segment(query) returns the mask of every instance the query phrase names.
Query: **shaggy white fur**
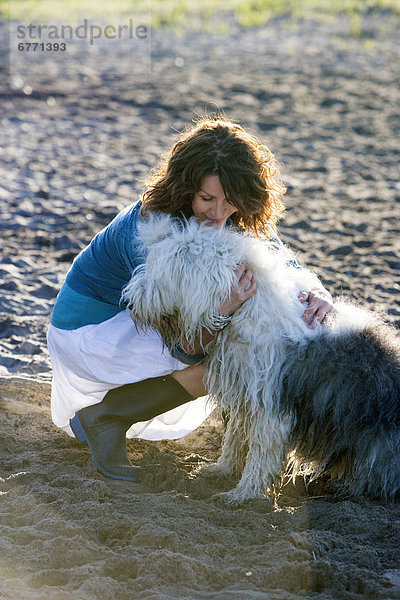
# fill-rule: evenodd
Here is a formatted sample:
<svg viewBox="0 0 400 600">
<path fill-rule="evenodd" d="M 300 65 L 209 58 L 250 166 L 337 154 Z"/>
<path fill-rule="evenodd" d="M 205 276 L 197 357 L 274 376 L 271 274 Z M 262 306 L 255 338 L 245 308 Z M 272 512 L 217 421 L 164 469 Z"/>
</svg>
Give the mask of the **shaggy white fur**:
<svg viewBox="0 0 400 600">
<path fill-rule="evenodd" d="M 221 301 L 229 295 L 238 265 L 244 263 L 252 270 L 257 283 L 257 292 L 236 311 L 229 326 L 219 332 L 207 349 L 206 384 L 210 394 L 229 416 L 220 459 L 214 465 L 205 465 L 203 470 L 213 475 L 236 475 L 240 477 L 237 487 L 223 495 L 228 504 L 238 504 L 248 499 L 265 495 L 276 484 L 289 455 L 293 477 L 300 472 L 315 476 L 328 472 L 342 484 L 342 488 L 351 494 L 368 493 L 374 496 L 393 496 L 399 489 L 399 448 L 400 347 L 395 333 L 374 315 L 346 301 L 338 301 L 335 305 L 337 312 L 326 327 L 309 328 L 301 318 L 306 307 L 298 300 L 298 293 L 321 283 L 308 269 L 292 267 L 290 250 L 223 228 L 218 229 L 192 220 L 183 224 L 165 215 L 154 215 L 141 226 L 140 234 L 147 251 L 147 263 L 137 269 L 124 292 L 124 299 L 136 324 L 158 328 L 168 346 L 194 341 L 204 327 L 212 330 L 212 316 L 217 314 Z"/>
</svg>

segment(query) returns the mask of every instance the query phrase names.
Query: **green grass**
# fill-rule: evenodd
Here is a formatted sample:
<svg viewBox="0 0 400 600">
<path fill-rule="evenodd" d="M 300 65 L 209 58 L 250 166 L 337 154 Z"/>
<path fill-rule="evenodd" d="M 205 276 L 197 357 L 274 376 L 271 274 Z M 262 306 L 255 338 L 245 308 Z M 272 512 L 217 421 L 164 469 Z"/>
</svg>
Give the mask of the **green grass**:
<svg viewBox="0 0 400 600">
<path fill-rule="evenodd" d="M 400 0 L 202 0 L 116 0 L 109 2 L 98 0 L 10 0 L 0 0 L 0 14 L 5 18 L 11 18 L 25 23 L 31 20 L 41 21 L 52 20 L 77 21 L 84 18 L 95 18 L 99 20 L 111 22 L 112 18 L 133 16 L 142 11 L 148 11 L 151 7 L 151 19 L 152 27 L 166 26 L 181 29 L 204 27 L 208 29 L 213 27 L 224 28 L 223 18 L 217 21 L 212 19 L 217 13 L 221 16 L 228 14 L 234 15 L 236 21 L 243 26 L 261 26 L 274 16 L 285 15 L 295 20 L 303 17 L 320 20 L 334 19 L 341 14 L 350 15 L 353 32 L 357 35 L 362 14 L 384 9 L 389 10 L 395 15 L 400 15 Z"/>
</svg>

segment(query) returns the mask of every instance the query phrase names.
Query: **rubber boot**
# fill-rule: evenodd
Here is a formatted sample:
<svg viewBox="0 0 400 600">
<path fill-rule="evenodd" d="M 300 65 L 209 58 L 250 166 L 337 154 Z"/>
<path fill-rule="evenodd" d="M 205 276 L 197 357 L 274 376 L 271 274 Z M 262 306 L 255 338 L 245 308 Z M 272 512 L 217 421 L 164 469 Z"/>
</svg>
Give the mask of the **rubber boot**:
<svg viewBox="0 0 400 600">
<path fill-rule="evenodd" d="M 163 413 L 194 399 L 175 379 L 168 375 L 162 377 L 152 378 L 135 383 L 127 384 L 109 391 L 101 402 L 79 410 L 70 421 L 71 428 L 78 441 L 87 443 L 91 452 L 93 461 L 98 470 L 104 475 L 108 477 L 130 481 L 138 480 L 140 476 L 140 467 L 133 466 L 128 459 L 126 445 L 126 431 L 136 422 L 149 420 Z"/>
</svg>

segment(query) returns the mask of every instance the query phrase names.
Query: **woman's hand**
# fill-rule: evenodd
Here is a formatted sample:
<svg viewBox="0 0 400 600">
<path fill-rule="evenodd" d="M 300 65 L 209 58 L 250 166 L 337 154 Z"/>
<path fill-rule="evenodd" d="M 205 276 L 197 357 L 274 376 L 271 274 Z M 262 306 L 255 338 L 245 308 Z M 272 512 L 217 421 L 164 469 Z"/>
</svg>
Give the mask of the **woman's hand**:
<svg viewBox="0 0 400 600">
<path fill-rule="evenodd" d="M 250 269 L 245 269 L 244 265 L 240 265 L 235 271 L 237 278 L 231 289 L 230 297 L 223 301 L 219 308 L 219 314 L 228 316 L 232 314 L 249 298 L 254 295 L 257 286 Z M 201 335 L 198 335 L 191 347 L 186 343 L 181 343 L 181 348 L 190 355 L 203 353 L 209 344 L 217 334 L 219 330 L 212 330 L 203 328 Z"/>
<path fill-rule="evenodd" d="M 226 315 L 232 315 L 244 302 L 255 294 L 257 287 L 256 282 L 250 269 L 245 269 L 245 267 L 242 263 L 235 271 L 237 277 L 237 281 L 233 285 L 231 289 L 230 297 L 222 302 L 219 309 L 219 314 Z"/>
<path fill-rule="evenodd" d="M 308 324 L 311 328 L 315 328 L 316 323 L 325 324 L 329 314 L 334 314 L 335 310 L 332 298 L 326 290 L 322 288 L 314 288 L 309 291 L 304 291 L 299 294 L 299 299 L 301 303 L 308 302 L 308 306 L 305 311 L 302 318 L 304 322 Z"/>
</svg>

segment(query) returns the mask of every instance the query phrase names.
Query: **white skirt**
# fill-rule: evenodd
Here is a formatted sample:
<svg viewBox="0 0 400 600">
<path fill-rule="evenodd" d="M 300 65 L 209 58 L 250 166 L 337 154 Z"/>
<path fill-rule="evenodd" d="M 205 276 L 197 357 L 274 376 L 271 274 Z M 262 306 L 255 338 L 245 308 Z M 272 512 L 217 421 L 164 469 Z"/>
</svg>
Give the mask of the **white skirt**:
<svg viewBox="0 0 400 600">
<path fill-rule="evenodd" d="M 47 335 L 48 346 L 53 372 L 51 403 L 52 418 L 55 425 L 74 437 L 68 421 L 82 408 L 101 402 L 108 391 L 122 385 L 169 374 L 176 370 L 186 369 L 187 365 L 174 358 L 163 344 L 160 334 L 150 328 L 146 332 L 138 331 L 129 315 L 125 310 L 110 319 L 99 324 L 85 326 L 75 330 L 63 330 L 50 325 Z M 127 437 L 138 437 L 149 440 L 174 439 L 182 437 L 195 429 L 207 418 L 214 408 L 207 396 L 194 400 L 147 421 L 134 424 L 127 432 Z"/>
</svg>

